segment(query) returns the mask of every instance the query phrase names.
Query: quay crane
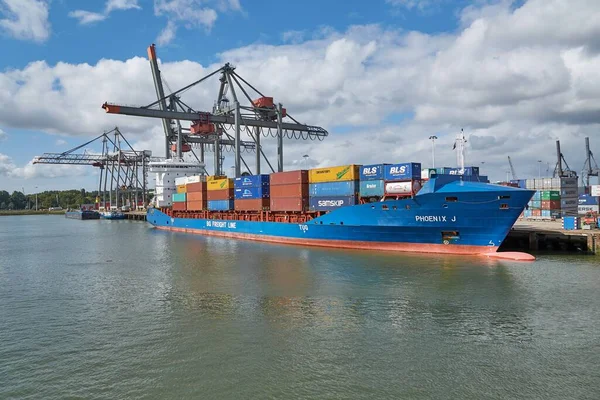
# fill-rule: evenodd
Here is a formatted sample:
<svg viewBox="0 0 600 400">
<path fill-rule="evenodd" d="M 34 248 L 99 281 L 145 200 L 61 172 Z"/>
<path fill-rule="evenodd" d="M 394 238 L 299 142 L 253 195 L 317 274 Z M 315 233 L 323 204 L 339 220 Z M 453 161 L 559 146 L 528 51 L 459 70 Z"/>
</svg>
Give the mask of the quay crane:
<svg viewBox="0 0 600 400">
<path fill-rule="evenodd" d="M 512 175 L 512 179 L 514 180 L 518 180 L 518 178 L 511 160 L 510 156 L 508 156 L 508 161 L 510 168 L 510 170 Z"/>
<path fill-rule="evenodd" d="M 600 174 L 600 170 L 592 152 L 590 149 L 589 141 L 589 137 L 585 137 L 586 155 L 586 161 L 585 161 L 582 173 L 582 182 L 586 187 L 590 187 L 590 177 L 593 176 L 598 177 Z"/>
<path fill-rule="evenodd" d="M 240 177 L 242 162 L 250 173 L 249 167 L 241 155 L 242 150 L 252 151 L 256 153 L 254 174 L 261 174 L 261 159 L 265 160 L 272 172 L 275 170 L 264 153 L 261 141 L 261 136 L 277 138 L 277 172 L 283 171 L 283 147 L 284 139 L 323 140 L 329 133 L 322 127 L 303 124 L 294 119 L 280 103 L 275 103 L 272 97 L 267 97 L 237 73 L 234 66 L 228 63 L 215 71 L 178 90 L 165 95 L 154 43 L 147 50 L 153 77 L 157 100 L 145 106 L 134 107 L 105 102 L 101 107 L 108 113 L 161 119 L 165 136 L 165 152 L 167 158 L 175 157 L 180 160 L 183 153 L 199 147 L 200 153 L 199 163 L 204 164 L 204 150 L 214 151 L 214 175 L 223 175 L 221 152 L 233 148 L 235 155 L 235 176 Z M 182 101 L 181 96 L 184 92 L 218 74 L 220 83 L 218 94 L 211 113 L 194 109 Z M 241 136 L 243 130 L 250 138 L 249 142 L 242 140 Z M 180 121 L 191 121 L 189 128 L 183 127 Z M 247 101 L 247 105 L 242 105 L 242 101 Z M 230 103 L 229 93 L 232 99 Z"/>
<path fill-rule="evenodd" d="M 61 153 L 45 153 L 34 158 L 33 164 L 48 164 L 87 165 L 100 168 L 100 174 L 97 203 L 102 196 L 101 209 L 106 207 L 107 201 L 113 209 L 113 198 L 115 201 L 114 208 L 118 208 L 120 197 L 122 205 L 127 197 L 137 205 L 140 199 L 145 206 L 148 197 L 147 184 L 148 163 L 153 160 L 151 150 L 135 151 L 116 126 L 115 128 L 106 132 L 83 144 Z M 90 153 L 84 149 L 95 142 L 102 142 L 102 153 Z M 76 152 L 84 148 L 82 153 Z"/>
<path fill-rule="evenodd" d="M 576 172 L 571 170 L 568 165 L 561 151 L 560 145 L 560 141 L 558 139 L 556 142 L 557 162 L 553 173 L 553 177 L 566 177 L 570 178 L 577 177 Z M 563 169 L 563 161 L 566 168 Z"/>
</svg>

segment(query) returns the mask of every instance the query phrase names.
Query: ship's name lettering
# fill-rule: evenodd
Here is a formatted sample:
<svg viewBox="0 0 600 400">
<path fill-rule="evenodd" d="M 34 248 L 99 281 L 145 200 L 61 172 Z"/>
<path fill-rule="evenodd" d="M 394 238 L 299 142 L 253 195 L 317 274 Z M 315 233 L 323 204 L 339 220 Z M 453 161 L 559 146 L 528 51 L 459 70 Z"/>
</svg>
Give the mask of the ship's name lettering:
<svg viewBox="0 0 600 400">
<path fill-rule="evenodd" d="M 446 216 L 417 216 L 419 215 L 415 216 L 415 220 L 418 222 L 446 222 Z"/>
<path fill-rule="evenodd" d="M 208 227 L 225 228 L 236 229 L 236 222 L 215 221 L 214 221 L 206 221 L 206 226 Z"/>
</svg>

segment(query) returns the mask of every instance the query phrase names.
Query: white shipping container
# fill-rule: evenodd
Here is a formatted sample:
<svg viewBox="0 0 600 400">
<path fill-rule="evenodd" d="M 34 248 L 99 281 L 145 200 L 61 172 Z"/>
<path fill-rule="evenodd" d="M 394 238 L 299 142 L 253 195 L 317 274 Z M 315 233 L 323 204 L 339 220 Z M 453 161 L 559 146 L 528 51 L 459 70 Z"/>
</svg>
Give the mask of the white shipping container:
<svg viewBox="0 0 600 400">
<path fill-rule="evenodd" d="M 590 192 L 591 196 L 595 197 L 599 197 L 600 195 L 600 185 L 591 185 L 590 190 L 591 188 Z"/>
<path fill-rule="evenodd" d="M 526 189 L 535 189 L 535 180 L 533 179 L 527 179 L 526 182 Z"/>
<path fill-rule="evenodd" d="M 582 214 L 583 215 L 587 213 L 588 212 L 595 212 L 600 213 L 600 205 L 579 205 L 578 208 L 578 214 Z"/>
<path fill-rule="evenodd" d="M 420 185 L 418 181 L 407 181 L 403 182 L 390 182 L 386 183 L 385 188 L 385 192 L 388 194 L 398 195 L 407 194 L 411 194 L 414 190 L 415 192 L 420 189 Z"/>
<path fill-rule="evenodd" d="M 421 174 L 421 179 L 429 179 L 429 169 L 422 169 Z"/>
<path fill-rule="evenodd" d="M 205 176 L 198 175 L 196 176 L 191 176 L 187 177 L 186 184 L 194 183 L 198 183 L 206 180 Z"/>
<path fill-rule="evenodd" d="M 185 176 L 181 176 L 183 177 L 179 177 L 175 178 L 175 185 L 179 186 L 184 185 L 187 183 L 187 177 Z"/>
<path fill-rule="evenodd" d="M 543 178 L 543 186 L 542 188 L 546 190 L 549 190 L 553 188 L 553 179 L 551 178 Z"/>
</svg>

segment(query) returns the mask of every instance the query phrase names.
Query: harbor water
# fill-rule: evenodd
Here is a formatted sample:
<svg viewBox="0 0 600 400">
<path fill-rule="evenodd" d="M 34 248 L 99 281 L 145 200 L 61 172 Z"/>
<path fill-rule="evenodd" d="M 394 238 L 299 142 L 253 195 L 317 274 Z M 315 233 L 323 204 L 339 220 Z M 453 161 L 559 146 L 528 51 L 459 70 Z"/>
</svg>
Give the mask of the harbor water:
<svg viewBox="0 0 600 400">
<path fill-rule="evenodd" d="M 358 252 L 276 245 L 159 231 L 142 222 L 68 219 L 60 216 L 0 217 L 0 399 L 125 398 L 242 398 L 265 399 L 350 398 L 431 399 L 597 399 L 600 386 L 600 257 L 577 255 L 541 255 L 535 263 L 495 261 L 475 257 Z"/>
</svg>

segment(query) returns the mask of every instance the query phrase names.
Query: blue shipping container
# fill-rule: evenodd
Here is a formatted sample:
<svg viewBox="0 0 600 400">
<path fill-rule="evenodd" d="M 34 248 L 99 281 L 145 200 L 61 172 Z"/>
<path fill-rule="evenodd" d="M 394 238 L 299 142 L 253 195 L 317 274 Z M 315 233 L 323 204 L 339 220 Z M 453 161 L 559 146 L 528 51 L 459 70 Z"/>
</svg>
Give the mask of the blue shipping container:
<svg viewBox="0 0 600 400">
<path fill-rule="evenodd" d="M 532 208 L 540 209 L 541 207 L 541 200 L 533 200 L 532 203 Z"/>
<path fill-rule="evenodd" d="M 357 196 L 329 196 L 327 197 L 310 197 L 309 202 L 309 207 L 311 211 L 328 211 L 336 209 L 341 207 L 354 205 L 357 204 Z"/>
<path fill-rule="evenodd" d="M 598 197 L 593 197 L 589 195 L 584 195 L 579 195 L 579 201 L 578 199 L 579 205 L 597 205 L 599 204 L 598 199 Z"/>
<path fill-rule="evenodd" d="M 521 188 L 525 189 L 526 187 L 526 180 L 524 179 L 520 179 L 518 183 L 520 189 Z"/>
<path fill-rule="evenodd" d="M 234 200 L 212 200 L 207 202 L 207 206 L 208 210 L 220 211 L 233 210 L 234 208 Z"/>
<path fill-rule="evenodd" d="M 321 197 L 324 196 L 350 196 L 354 195 L 358 192 L 359 188 L 358 181 L 343 181 L 339 182 L 332 182 L 314 183 L 309 185 L 309 196 Z"/>
<path fill-rule="evenodd" d="M 399 181 L 415 179 L 421 179 L 421 163 L 404 163 L 400 164 L 386 165 L 384 167 L 384 179 L 387 181 Z"/>
<path fill-rule="evenodd" d="M 443 170 L 443 174 L 450 175 L 460 175 L 475 176 L 479 175 L 479 167 L 465 167 L 463 174 L 460 173 L 460 168 L 454 168 L 444 167 Z"/>
<path fill-rule="evenodd" d="M 173 193 L 172 198 L 173 202 L 186 202 L 186 193 Z"/>
<path fill-rule="evenodd" d="M 266 185 L 264 186 L 252 187 L 234 188 L 234 199 L 251 199 L 268 198 L 270 191 L 270 186 Z"/>
<path fill-rule="evenodd" d="M 384 180 L 384 166 L 389 164 L 377 164 L 375 165 L 365 165 L 360 168 L 360 181 L 373 180 Z"/>
<path fill-rule="evenodd" d="M 380 196 L 380 197 L 384 195 L 385 185 L 383 180 L 369 180 L 367 181 L 360 181 L 360 187 L 359 191 L 361 197 L 367 197 Z"/>
<path fill-rule="evenodd" d="M 270 175 L 266 174 L 260 175 L 252 175 L 235 178 L 234 183 L 234 188 L 251 187 L 255 187 L 269 185 L 270 179 Z"/>
<path fill-rule="evenodd" d="M 541 193 L 540 191 L 536 191 L 533 196 L 532 199 L 535 200 L 541 200 Z"/>
</svg>

